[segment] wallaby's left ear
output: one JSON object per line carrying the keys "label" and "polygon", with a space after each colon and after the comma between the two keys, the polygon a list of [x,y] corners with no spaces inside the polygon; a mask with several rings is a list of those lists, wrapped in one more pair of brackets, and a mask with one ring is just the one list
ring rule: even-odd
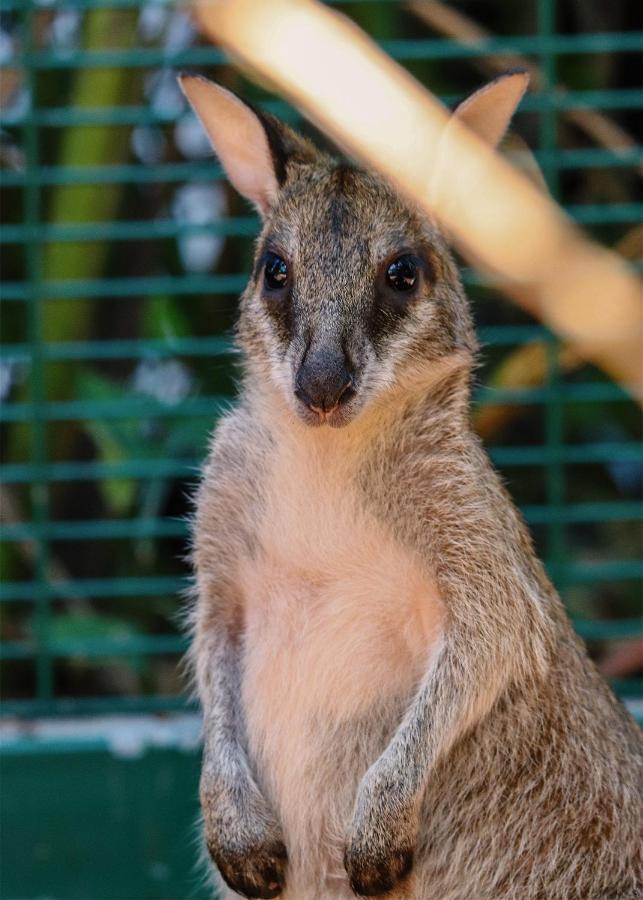
{"label": "wallaby's left ear", "polygon": [[454,110],[452,117],[464,125],[492,147],[497,147],[506,131],[513,115],[527,89],[530,75],[524,70],[515,70],[502,75],[477,90],[465,100]]}

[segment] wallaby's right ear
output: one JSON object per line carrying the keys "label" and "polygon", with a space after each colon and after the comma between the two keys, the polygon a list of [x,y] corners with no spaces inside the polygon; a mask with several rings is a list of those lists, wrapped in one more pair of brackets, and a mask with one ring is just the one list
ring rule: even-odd
{"label": "wallaby's right ear", "polygon": [[497,146],[506,132],[514,113],[527,89],[530,77],[526,70],[513,70],[499,76],[476,91],[461,103],[453,112],[452,119],[462,123],[492,148]]}
{"label": "wallaby's right ear", "polygon": [[256,206],[262,216],[266,216],[274,203],[281,187],[286,181],[288,163],[296,158],[302,161],[311,161],[317,155],[313,146],[271,115],[253,109],[228,90],[200,76],[180,75],[179,80],[180,87],[205,128],[211,143],[232,185]]}

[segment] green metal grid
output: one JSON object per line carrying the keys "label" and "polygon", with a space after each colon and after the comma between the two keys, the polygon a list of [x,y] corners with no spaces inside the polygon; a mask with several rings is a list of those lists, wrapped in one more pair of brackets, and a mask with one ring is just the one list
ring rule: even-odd
{"label": "green metal grid", "polygon": [[[44,312],[58,304],[65,312],[113,303],[137,303],[152,295],[179,296],[187,306],[213,297],[229,308],[246,279],[241,266],[199,275],[161,264],[142,275],[124,276],[106,264],[97,278],[47,278],[43,261],[50,244],[84,245],[99,242],[138,249],[154,242],[168,243],[188,234],[217,233],[245,248],[236,257],[248,260],[248,246],[258,222],[241,208],[217,223],[185,224],[163,214],[145,217],[128,208],[105,220],[52,222],[47,219],[47,203],[53,188],[76,185],[95,186],[96,191],[147,185],[157,190],[192,181],[221,181],[220,167],[210,161],[171,159],[153,165],[109,160],[97,165],[62,165],[51,160],[50,145],[67,129],[155,127],[168,130],[183,113],[161,114],[143,100],[68,107],[69,80],[82,72],[126,67],[132,74],[171,68],[199,68],[228,80],[224,54],[203,44],[171,52],[159,46],[77,47],[62,53],[37,43],[43,11],[26,0],[5,0],[4,11],[20,20],[22,32],[12,64],[20,69],[33,103],[20,116],[0,114],[0,125],[20,141],[26,162],[20,171],[2,170],[2,189],[21,196],[22,214],[0,226],[0,249],[24,256],[20,276],[6,279],[1,289],[7,318],[24,310],[23,333],[9,335],[0,346],[3,361],[26,372],[26,390],[16,391],[0,411],[0,428],[28,428],[28,450],[22,458],[8,457],[0,467],[0,481],[11,490],[24,493],[28,514],[23,521],[3,523],[0,533],[6,555],[25,543],[33,549],[31,570],[2,580],[0,598],[5,609],[29,609],[19,638],[3,630],[0,651],[5,673],[24,661],[35,665],[33,691],[6,696],[2,709],[8,714],[170,710],[184,707],[182,696],[157,693],[115,696],[66,696],[56,682],[57,666],[63,663],[179,656],[185,643],[169,621],[165,632],[109,637],[60,638],[52,635],[57,602],[81,598],[101,605],[103,613],[126,603],[143,604],[178,594],[188,584],[181,571],[140,573],[133,559],[128,571],[111,574],[80,575],[62,583],[51,579],[52,545],[73,544],[83,554],[106,542],[184,540],[186,523],[168,514],[70,519],[51,512],[56,489],[77,482],[78,489],[127,478],[141,485],[158,478],[189,486],[194,481],[208,425],[230,399],[208,390],[185,399],[178,408],[139,395],[102,399],[77,397],[71,387],[63,397],[50,398],[47,381],[53,365],[133,364],[144,359],[182,358],[192,364],[230,365],[233,357],[227,334],[120,337],[118,332],[96,333],[82,339],[44,340]],[[542,433],[535,442],[512,439],[490,448],[492,457],[517,486],[542,475],[542,499],[521,504],[528,523],[540,531],[539,544],[551,574],[566,600],[577,586],[640,584],[643,562],[629,556],[586,558],[570,543],[570,529],[609,523],[637,527],[643,512],[639,498],[614,492],[608,499],[569,497],[572,467],[640,466],[641,445],[635,432],[610,440],[567,440],[569,418],[576,409],[631,410],[633,404],[622,389],[588,366],[570,379],[558,367],[558,341],[537,323],[518,321],[508,305],[497,321],[486,321],[483,308],[488,284],[473,271],[464,272],[483,322],[479,332],[490,353],[502,353],[534,340],[547,341],[548,377],[542,386],[520,389],[479,389],[478,404],[504,402],[542,417]],[[626,174],[643,162],[643,147],[609,150],[595,146],[561,147],[560,116],[569,109],[600,109],[615,114],[643,109],[643,89],[626,85],[607,89],[583,83],[582,75],[564,91],[557,86],[563,62],[636,53],[643,47],[643,32],[559,33],[560,0],[533,0],[533,32],[502,36],[471,46],[439,38],[401,33],[402,5],[394,0],[361,0],[338,5],[362,22],[368,9],[393,10],[386,21],[396,33],[379,42],[394,58],[409,66],[425,65],[440,78],[442,99],[452,104],[462,93],[439,68],[457,61],[470,69],[477,59],[496,53],[526,53],[542,65],[543,88],[525,99],[517,123],[536,116],[532,144],[551,191],[577,221],[608,242],[643,218],[643,205],[633,190],[609,202],[590,195],[581,203],[570,200],[562,182],[566,174],[606,171]],[[52,426],[137,421],[189,420],[201,434],[188,458],[71,459],[52,455]],[[642,635],[642,622],[636,610],[597,613],[571,606],[580,635],[598,642]],[[65,7],[87,13],[96,10],[138,11],[143,0],[69,0]],[[285,103],[260,95],[265,106],[293,123],[301,120]],[[624,697],[641,696],[641,681],[633,678],[615,684]],[[48,77],[61,87],[51,94]]]}

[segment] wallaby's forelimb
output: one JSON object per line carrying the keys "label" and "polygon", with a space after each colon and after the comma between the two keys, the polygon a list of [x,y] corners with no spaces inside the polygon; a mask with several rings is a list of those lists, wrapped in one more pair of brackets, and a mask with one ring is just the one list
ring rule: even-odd
{"label": "wallaby's forelimb", "polygon": [[[425,551],[433,562],[446,613],[444,635],[405,717],[384,752],[369,769],[360,786],[345,856],[352,887],[359,893],[369,895],[387,890],[410,870],[419,825],[421,801],[436,763],[466,731],[483,718],[508,685],[544,674],[548,659],[543,614],[546,597],[535,566],[527,554],[517,556],[510,548],[529,544],[524,529],[511,509],[505,517],[498,517],[497,497],[485,495],[503,490],[472,435],[469,442],[443,443],[439,453],[427,455],[436,474],[430,490],[420,499],[421,520],[430,524],[420,539],[426,542]],[[472,463],[480,470],[480,478],[472,478]]]}
{"label": "wallaby's forelimb", "polygon": [[[242,707],[241,658],[242,599],[229,575],[238,554],[248,547],[248,518],[254,505],[249,499],[245,506],[239,505],[238,468],[253,471],[247,448],[236,447],[234,429],[228,437],[223,426],[220,443],[212,457],[200,496],[216,496],[217,503],[198,502],[197,538],[193,553],[200,574],[193,626],[194,636],[191,652],[196,684],[204,716],[204,744],[200,791],[206,845],[223,878],[232,889],[248,897],[267,898],[278,896],[284,885],[287,856],[279,823],[260,790],[248,758],[246,731]],[[248,480],[246,488],[251,494],[253,485]]]}
{"label": "wallaby's forelimb", "polygon": [[[223,628],[211,629],[198,637],[195,643],[199,653],[198,684],[204,716],[204,744],[200,788],[200,799],[203,812],[205,841],[210,855],[227,883],[232,889],[248,897],[269,898],[278,896],[283,886],[287,858],[281,830],[258,787],[247,759],[240,705],[239,648],[232,635]],[[202,600],[205,606],[214,606],[211,596]]]}

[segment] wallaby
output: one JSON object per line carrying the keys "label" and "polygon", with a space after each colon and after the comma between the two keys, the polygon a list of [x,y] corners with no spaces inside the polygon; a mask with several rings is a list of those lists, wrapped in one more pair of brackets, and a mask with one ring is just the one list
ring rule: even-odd
{"label": "wallaby", "polygon": [[[477,349],[471,317],[456,267],[437,225],[375,175],[327,155],[272,117],[201,77],[185,75],[180,81],[232,184],[259,209],[263,224],[248,285],[242,296],[237,339],[246,363],[238,403],[218,422],[199,491],[193,537],[196,584],[191,655],[204,716],[204,748],[200,793],[206,846],[232,896],[316,900],[382,895],[427,900],[620,900],[643,896],[640,801],[642,760],[640,731],[592,665],[533,549],[530,536],[470,424],[470,390]],[[453,114],[492,146],[499,142],[526,87],[526,75],[512,72],[480,89]]]}

